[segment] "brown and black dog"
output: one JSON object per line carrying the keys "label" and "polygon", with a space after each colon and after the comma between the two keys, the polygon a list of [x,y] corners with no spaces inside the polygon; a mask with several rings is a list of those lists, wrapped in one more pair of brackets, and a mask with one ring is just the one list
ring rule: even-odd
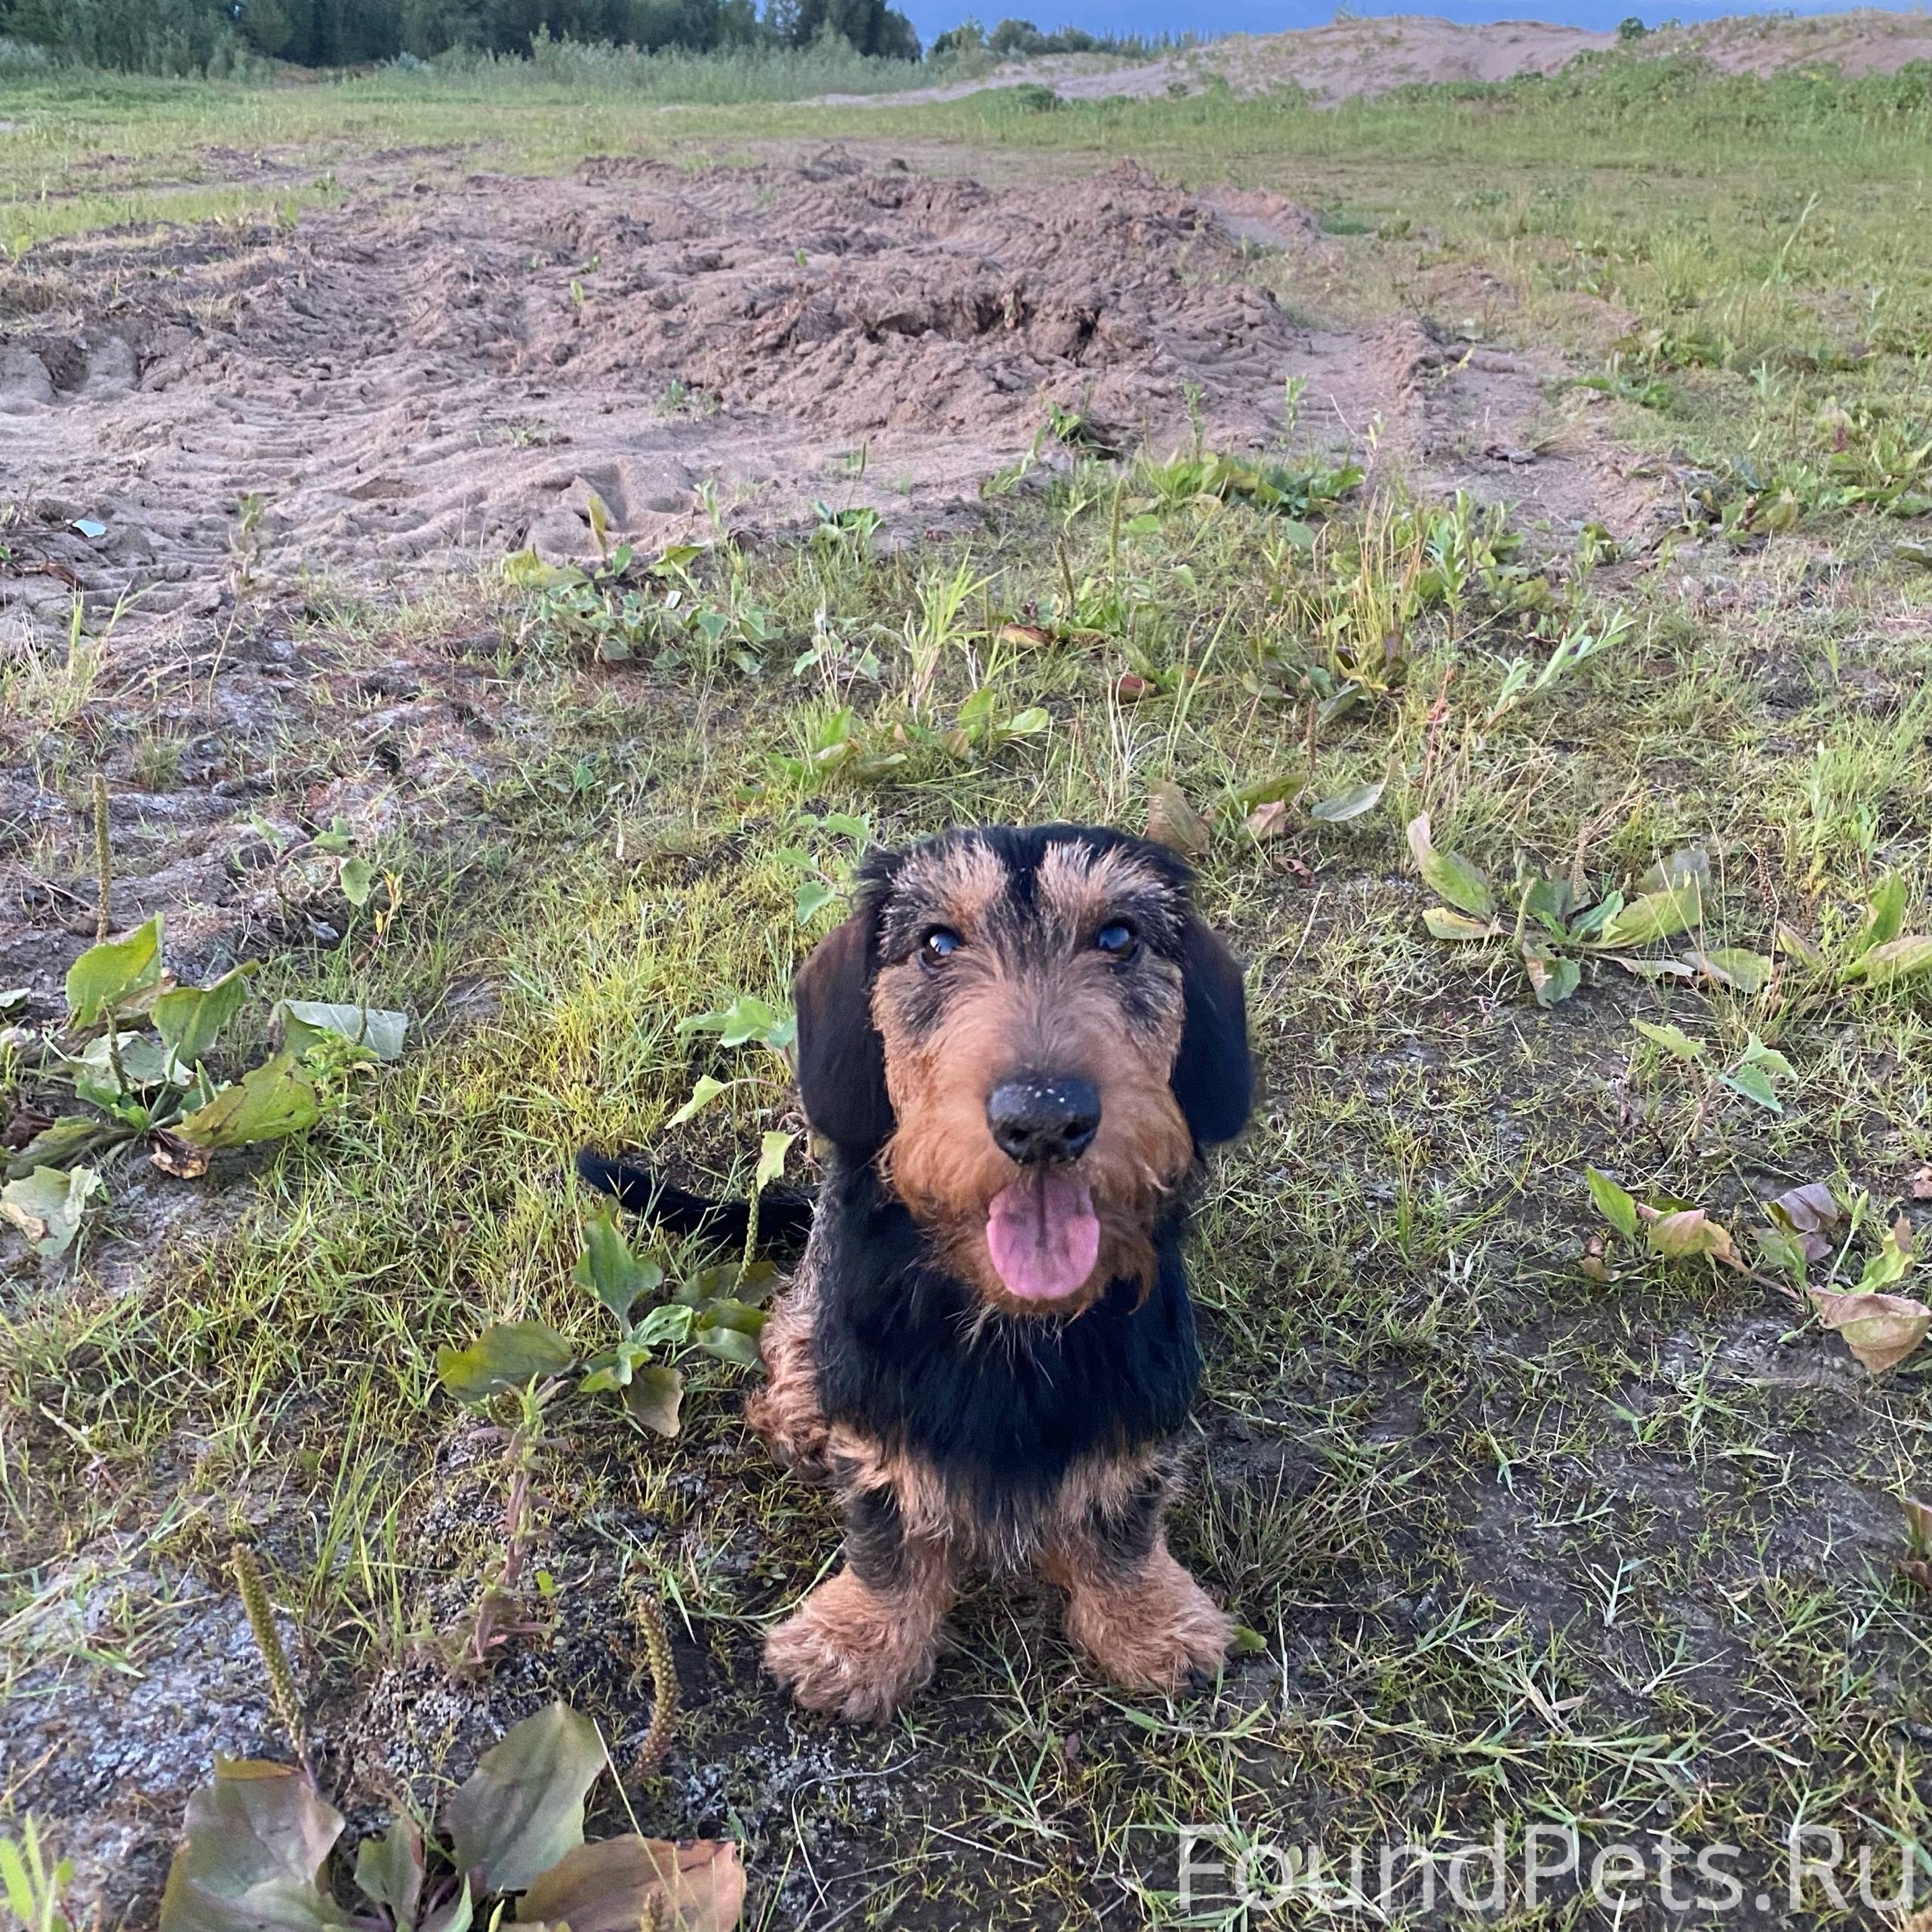
{"label": "brown and black dog", "polygon": [[[853,914],[812,952],[796,978],[798,1075],[806,1116],[830,1151],[802,1260],[761,1340],[770,1377],[746,1414],[780,1460],[828,1477],[844,1509],[846,1564],[768,1635],[766,1663],[802,1705],[861,1721],[884,1718],[931,1675],[963,1565],[1036,1566],[1066,1593],[1067,1633],[1115,1681],[1165,1691],[1222,1660],[1232,1625],[1168,1550],[1163,1521],[1179,1480],[1176,1444],[1198,1375],[1195,1322],[1181,1257],[1190,1185],[1206,1147],[1237,1134],[1248,1116],[1251,1082],[1241,970],[1192,909],[1188,869],[1167,848],[1109,830],[1052,826],[954,831],[866,864]],[[646,1171],[586,1155],[584,1176],[647,1212],[662,1211],[665,1194]]]}

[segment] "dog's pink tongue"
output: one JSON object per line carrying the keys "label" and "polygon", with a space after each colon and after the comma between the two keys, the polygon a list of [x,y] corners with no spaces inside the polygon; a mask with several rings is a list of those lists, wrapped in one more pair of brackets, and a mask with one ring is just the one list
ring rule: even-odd
{"label": "dog's pink tongue", "polygon": [[989,1210],[987,1242],[992,1263],[1007,1290],[1019,1298],[1045,1300],[1062,1298],[1077,1291],[1091,1275],[1099,1256],[1100,1228],[1088,1189],[1063,1171],[1041,1170],[1028,1174],[994,1197]]}

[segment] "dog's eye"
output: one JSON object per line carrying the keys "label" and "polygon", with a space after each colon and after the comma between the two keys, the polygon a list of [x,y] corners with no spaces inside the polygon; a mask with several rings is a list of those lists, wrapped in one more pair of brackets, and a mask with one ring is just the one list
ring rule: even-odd
{"label": "dog's eye", "polygon": [[958,932],[943,926],[929,928],[920,941],[920,956],[922,964],[931,968],[941,965],[964,943]]}
{"label": "dog's eye", "polygon": [[1094,945],[1106,957],[1115,964],[1124,964],[1132,959],[1138,949],[1138,939],[1132,928],[1123,921],[1112,921],[1100,928],[1094,937]]}

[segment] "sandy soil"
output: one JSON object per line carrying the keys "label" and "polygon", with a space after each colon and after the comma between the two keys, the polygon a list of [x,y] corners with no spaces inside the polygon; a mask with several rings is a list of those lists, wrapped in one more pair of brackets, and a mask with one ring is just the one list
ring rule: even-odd
{"label": "sandy soil", "polygon": [[[647,545],[711,534],[702,491],[733,528],[754,533],[809,525],[814,499],[878,507],[894,542],[977,523],[983,481],[1032,448],[1051,398],[1123,448],[1189,435],[1190,395],[1215,448],[1263,450],[1281,441],[1286,381],[1305,379],[1297,441],[1408,468],[1425,487],[1506,497],[1555,520],[1641,522],[1649,500],[1605,472],[1611,453],[1537,438],[1555,361],[1459,340],[1454,325],[1410,313],[1361,334],[1305,327],[1272,294],[1333,248],[1302,208],[1257,190],[1192,198],[1129,165],[1084,180],[998,190],[833,149],[801,166],[695,173],[625,161],[592,161],[570,180],[476,177],[448,195],[379,189],[285,229],[174,229],[161,238],[97,238],[38,249],[12,285],[14,318],[0,330],[0,498],[27,506],[0,568],[0,652],[58,662],[77,593],[134,728],[152,724],[137,694],[198,670],[224,713],[223,731],[189,742],[175,789],[149,791],[125,751],[110,760],[124,917],[169,906],[172,946],[190,964],[240,942],[330,936],[302,866],[313,827],[397,804],[398,773],[414,774],[414,814],[466,783],[498,719],[478,711],[478,667],[466,641],[406,666],[322,665],[296,621],[322,584],[380,592],[534,545],[549,558],[589,556],[593,491],[621,534]],[[19,829],[0,855],[0,984],[52,984],[90,933],[91,886],[63,856],[87,843],[43,759],[0,760],[0,813]],[[361,716],[361,766],[317,775],[297,816],[268,827],[252,768],[304,728],[299,696],[318,669]]]}
{"label": "sandy soil", "polygon": [[[1195,90],[1219,79],[1242,94],[1299,87],[1322,103],[1383,93],[1405,85],[1505,81],[1524,74],[1555,72],[1579,54],[1615,46],[1615,35],[1526,20],[1467,26],[1429,15],[1389,15],[1272,35],[1230,36],[1204,48],[1135,64],[1101,62],[1090,57],[1060,57],[1007,65],[982,79],[890,96],[834,97],[841,105],[883,106],[952,99],[986,89],[1031,82],[1050,86],[1064,99],[1142,98]],[[1894,72],[1909,62],[1932,58],[1932,14],[1865,10],[1810,17],[1744,16],[1654,33],[1638,45],[1644,54],[1698,54],[1725,71],[1768,73],[1787,67],[1829,63],[1853,75]]]}

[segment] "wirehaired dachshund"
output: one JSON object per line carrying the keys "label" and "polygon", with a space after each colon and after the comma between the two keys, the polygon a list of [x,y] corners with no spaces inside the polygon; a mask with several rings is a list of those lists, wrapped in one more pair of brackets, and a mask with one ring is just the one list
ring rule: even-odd
{"label": "wirehaired dachshund", "polygon": [[[845,1564],[768,1635],[765,1663],[802,1706],[859,1721],[884,1719],[931,1677],[963,1567],[1034,1565],[1065,1593],[1066,1632],[1109,1678],[1131,1687],[1169,1693],[1222,1660],[1232,1623],[1168,1551],[1163,1522],[1180,1481],[1177,1446],[1200,1367],[1183,1255],[1190,1187],[1207,1148],[1237,1135],[1249,1115],[1252,1082],[1241,968],[1192,909],[1189,869],[1166,848],[1112,830],[1060,826],[955,830],[866,863],[852,914],[814,949],[796,976],[797,1069],[804,1111],[827,1152],[802,1258],[761,1340],[768,1377],[746,1417],[781,1462],[827,1478],[843,1506]],[[584,1177],[647,1213],[709,1209],[636,1167],[584,1155]]]}

